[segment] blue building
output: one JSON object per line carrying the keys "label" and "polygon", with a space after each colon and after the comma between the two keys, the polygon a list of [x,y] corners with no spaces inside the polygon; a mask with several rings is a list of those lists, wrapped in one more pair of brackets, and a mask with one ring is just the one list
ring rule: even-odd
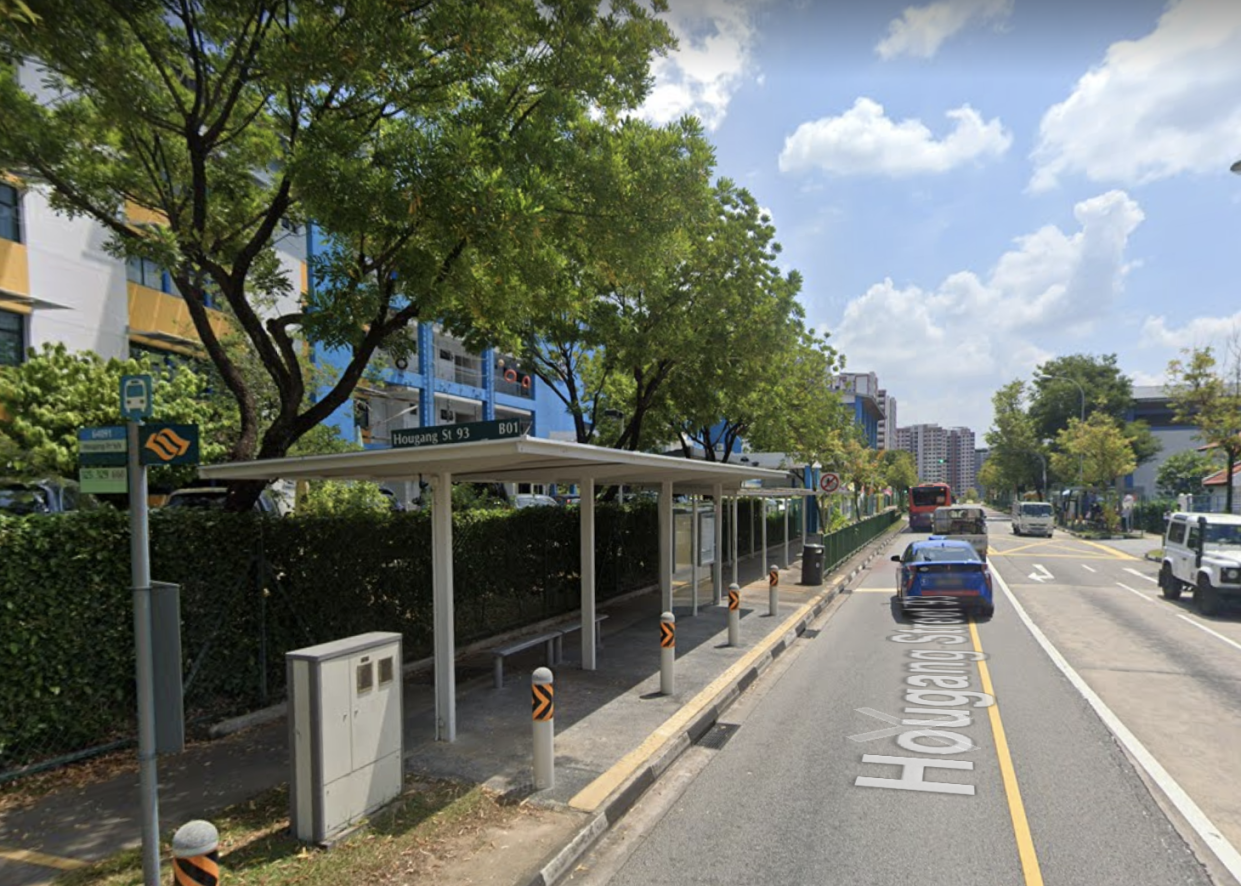
{"label": "blue building", "polygon": [[842,373],[832,380],[832,390],[838,392],[846,406],[852,408],[854,420],[861,430],[868,445],[873,449],[879,449],[880,425],[884,418],[884,412],[880,399],[880,393],[876,374],[872,373]]}

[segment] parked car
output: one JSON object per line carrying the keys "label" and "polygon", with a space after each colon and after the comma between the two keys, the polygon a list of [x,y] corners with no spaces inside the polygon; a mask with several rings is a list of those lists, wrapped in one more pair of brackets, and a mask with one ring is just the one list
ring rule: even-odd
{"label": "parked car", "polygon": [[90,495],[81,493],[79,486],[75,481],[51,478],[25,480],[19,479],[0,479],[0,516],[23,516],[31,514],[54,514],[99,507],[98,502]]}
{"label": "parked car", "polygon": [[[169,495],[164,507],[173,508],[223,509],[227,495],[227,487],[205,486],[203,487],[188,487],[176,490]],[[264,490],[254,505],[254,510],[274,516],[280,516],[283,512],[269,490]]]}
{"label": "parked car", "polygon": [[990,617],[994,611],[992,579],[989,567],[979,556],[973,545],[962,539],[936,538],[911,542],[902,554],[895,554],[890,558],[899,564],[897,579],[898,604],[904,613],[911,598],[947,597],[955,599],[964,607],[983,617]]}
{"label": "parked car", "polygon": [[1191,590],[1197,607],[1204,616],[1217,614],[1228,599],[1241,600],[1241,517],[1228,514],[1187,512],[1173,514],[1169,519],[1165,535],[1162,561],[1158,581],[1164,597],[1170,600],[1178,600],[1185,589]]}
{"label": "parked car", "polygon": [[548,495],[540,494],[518,493],[512,498],[515,508],[541,507],[559,507],[562,505],[553,497]]}

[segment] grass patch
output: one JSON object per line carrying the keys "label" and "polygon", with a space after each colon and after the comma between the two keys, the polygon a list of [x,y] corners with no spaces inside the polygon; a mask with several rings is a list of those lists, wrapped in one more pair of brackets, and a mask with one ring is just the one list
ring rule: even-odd
{"label": "grass patch", "polygon": [[[221,881],[246,886],[312,886],[329,883],[380,883],[395,875],[417,874],[435,858],[442,843],[465,837],[507,817],[513,811],[503,806],[496,795],[476,786],[444,781],[425,781],[407,777],[404,795],[369,821],[370,825],[329,851],[303,844],[289,835],[288,794],[287,785],[267,791],[249,801],[228,808],[210,818],[220,832]],[[142,886],[141,852],[136,849],[124,851],[89,867],[63,875],[55,883],[70,886]],[[164,836],[161,856],[169,860],[172,832]],[[171,882],[170,862],[164,861],[162,882]]]}

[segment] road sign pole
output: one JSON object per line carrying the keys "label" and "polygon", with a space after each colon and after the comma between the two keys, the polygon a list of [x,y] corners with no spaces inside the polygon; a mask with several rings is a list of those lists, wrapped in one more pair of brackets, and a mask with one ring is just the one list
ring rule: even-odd
{"label": "road sign pole", "polygon": [[131,542],[131,571],[133,594],[139,739],[138,754],[141,799],[143,876],[145,886],[160,886],[160,851],[158,817],[157,768],[151,626],[151,590],[149,552],[146,468],[140,464],[139,441],[140,422],[127,422],[128,452],[128,483]]}

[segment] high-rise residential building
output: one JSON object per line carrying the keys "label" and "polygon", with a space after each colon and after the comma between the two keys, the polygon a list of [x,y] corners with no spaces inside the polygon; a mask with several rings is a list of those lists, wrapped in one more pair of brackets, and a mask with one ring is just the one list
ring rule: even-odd
{"label": "high-rise residential building", "polygon": [[852,409],[855,423],[860,427],[866,440],[871,448],[879,448],[879,425],[883,418],[883,411],[879,396],[879,389],[876,373],[841,373],[830,380],[829,387],[840,394],[846,407]]}
{"label": "high-rise residential building", "polygon": [[970,428],[956,427],[947,430],[947,454],[948,481],[956,496],[963,496],[968,489],[977,490],[977,465],[975,455],[975,434]]}
{"label": "high-rise residential building", "polygon": [[877,397],[883,416],[878,425],[878,449],[882,450],[899,448],[896,441],[897,421],[897,402],[895,397],[890,396],[886,390],[880,389]]}
{"label": "high-rise residential building", "polygon": [[949,449],[947,431],[936,424],[919,424],[897,429],[898,447],[910,452],[914,455],[920,482],[950,482],[948,461]]}

